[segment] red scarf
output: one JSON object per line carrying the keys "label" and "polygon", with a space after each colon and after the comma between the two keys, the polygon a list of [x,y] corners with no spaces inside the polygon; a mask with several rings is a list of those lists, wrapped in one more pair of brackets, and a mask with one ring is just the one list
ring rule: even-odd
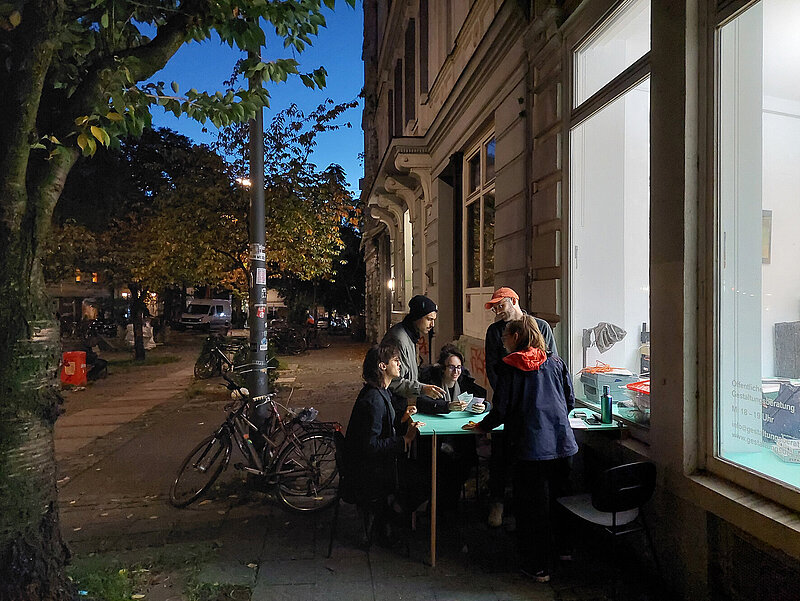
{"label": "red scarf", "polygon": [[547,360],[547,356],[544,350],[531,347],[524,350],[511,353],[502,359],[507,364],[523,371],[533,371],[538,370],[543,363]]}

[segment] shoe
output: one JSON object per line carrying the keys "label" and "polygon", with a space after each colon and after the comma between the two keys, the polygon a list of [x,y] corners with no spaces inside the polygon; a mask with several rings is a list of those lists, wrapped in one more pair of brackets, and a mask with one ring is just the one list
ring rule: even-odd
{"label": "shoe", "polygon": [[521,571],[523,575],[533,579],[537,582],[544,583],[549,582],[550,578],[549,572],[545,569],[539,570],[531,570],[524,568]]}
{"label": "shoe", "polygon": [[488,524],[490,527],[497,528],[501,526],[503,522],[503,503],[495,502],[490,505],[488,520]]}

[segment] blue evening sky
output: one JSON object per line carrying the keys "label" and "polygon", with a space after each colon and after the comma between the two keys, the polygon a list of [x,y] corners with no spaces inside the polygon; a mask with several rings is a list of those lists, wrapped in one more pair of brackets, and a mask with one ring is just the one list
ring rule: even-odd
{"label": "blue evening sky", "polygon": [[[363,86],[362,40],[363,10],[361,2],[357,2],[355,10],[340,0],[335,11],[325,10],[327,25],[302,53],[293,55],[293,50],[283,48],[283,42],[275,37],[274,28],[266,30],[268,45],[264,57],[264,61],[293,57],[300,62],[299,70],[303,73],[324,65],[328,73],[326,88],[312,90],[304,86],[296,76],[286,82],[269,84],[271,99],[269,108],[265,109],[264,120],[267,125],[275,114],[295,102],[307,114],[327,98],[337,103],[356,99]],[[181,92],[192,88],[212,92],[225,89],[223,82],[230,78],[234,65],[243,53],[222,43],[216,38],[199,44],[192,42],[182,47],[165,68],[153,77],[153,81],[165,81],[168,91],[171,81],[179,82]],[[363,150],[363,135],[360,124],[362,103],[356,108],[346,112],[340,122],[350,122],[352,126],[320,135],[312,160],[322,168],[336,162],[343,167],[352,190],[358,194],[358,182],[363,173],[363,167],[358,156]],[[209,144],[216,141],[217,129],[208,121],[203,125],[184,116],[178,118],[155,107],[153,111],[153,127],[167,127],[187,136],[195,142]]]}

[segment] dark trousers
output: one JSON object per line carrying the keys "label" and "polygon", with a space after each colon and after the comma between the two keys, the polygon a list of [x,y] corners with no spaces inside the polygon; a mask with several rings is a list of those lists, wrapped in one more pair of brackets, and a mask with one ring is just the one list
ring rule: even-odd
{"label": "dark trousers", "polygon": [[508,463],[504,437],[502,431],[493,431],[491,434],[491,454],[489,458],[489,480],[488,484],[490,497],[490,502],[504,502],[506,483],[508,478],[507,473],[507,469]]}
{"label": "dark trousers", "polygon": [[517,461],[513,469],[514,503],[514,511],[516,518],[519,550],[526,567],[535,571],[548,568],[551,551],[554,547],[564,554],[571,549],[571,540],[567,530],[562,525],[566,522],[555,499],[570,493],[569,477],[572,461],[570,457],[543,461]]}

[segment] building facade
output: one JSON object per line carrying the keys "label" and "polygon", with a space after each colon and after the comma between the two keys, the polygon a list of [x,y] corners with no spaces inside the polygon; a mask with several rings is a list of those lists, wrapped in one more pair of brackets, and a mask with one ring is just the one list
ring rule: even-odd
{"label": "building facade", "polygon": [[648,511],[664,576],[684,599],[797,599],[800,549],[800,294],[796,265],[800,252],[793,229],[800,212],[794,193],[800,186],[800,37],[800,4],[791,0],[393,0],[364,0],[365,162],[362,196],[368,215],[363,244],[367,266],[367,333],[376,341],[405,310],[412,294],[425,293],[440,304],[433,347],[456,340],[475,376],[484,376],[483,335],[493,316],[483,306],[495,287],[510,286],[520,293],[523,308],[552,324],[560,352],[574,376],[577,396],[587,405],[595,404],[602,383],[613,382],[616,416],[627,424],[629,436],[617,441],[583,441],[606,464],[646,458],[657,463],[660,485]]}

